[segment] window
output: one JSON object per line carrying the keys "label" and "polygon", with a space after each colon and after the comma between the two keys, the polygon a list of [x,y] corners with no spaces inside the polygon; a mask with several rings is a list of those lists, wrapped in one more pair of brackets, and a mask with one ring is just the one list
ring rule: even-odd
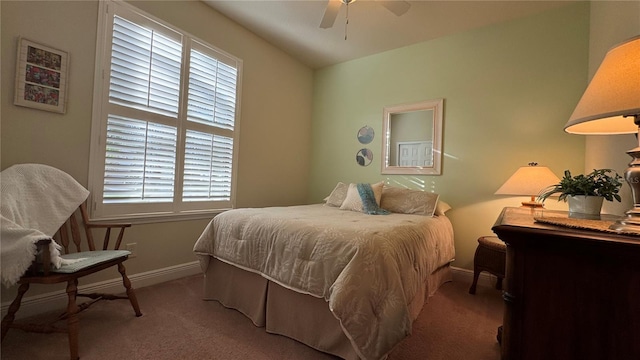
{"label": "window", "polygon": [[241,61],[179,30],[158,21],[121,2],[107,1],[100,4],[99,38],[103,40],[98,44],[95,85],[89,186],[91,191],[91,218],[178,217],[197,214],[206,214],[234,207],[235,151],[238,140],[237,134]]}

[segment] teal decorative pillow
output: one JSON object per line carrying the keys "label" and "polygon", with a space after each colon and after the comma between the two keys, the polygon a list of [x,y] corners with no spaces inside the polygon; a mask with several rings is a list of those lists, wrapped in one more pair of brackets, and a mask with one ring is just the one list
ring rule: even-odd
{"label": "teal decorative pillow", "polygon": [[[359,193],[357,188],[357,184],[351,183],[348,188],[346,197],[341,206],[340,207],[341,210],[346,210],[362,212],[364,211],[363,204]],[[371,184],[371,188],[374,194],[375,200],[379,207],[382,194],[382,190],[385,182],[378,182],[380,183]]]}
{"label": "teal decorative pillow", "polygon": [[357,189],[359,194],[363,205],[363,212],[369,215],[387,215],[391,213],[387,210],[383,209],[379,207],[379,203],[377,202],[371,185],[366,183],[357,183]]}

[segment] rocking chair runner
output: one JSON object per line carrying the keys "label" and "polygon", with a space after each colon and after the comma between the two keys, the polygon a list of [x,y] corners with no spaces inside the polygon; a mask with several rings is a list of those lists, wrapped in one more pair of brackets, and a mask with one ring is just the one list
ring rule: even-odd
{"label": "rocking chair runner", "polygon": [[[63,248],[61,258],[70,262],[56,269],[51,266],[52,261],[50,248],[51,238],[37,241],[38,254],[29,269],[18,281],[19,287],[17,295],[9,307],[7,313],[1,323],[1,339],[5,338],[9,328],[17,328],[26,331],[43,333],[62,332],[68,333],[70,352],[70,358],[74,360],[79,358],[78,348],[79,326],[78,313],[86,309],[91,305],[100,300],[129,299],[136,316],[142,316],[134,291],[128,278],[123,263],[128,257],[131,252],[124,250],[118,250],[121,244],[125,230],[131,224],[108,224],[94,223],[89,221],[84,201],[55,234],[54,239]],[[67,282],[66,290],[68,297],[68,303],[66,311],[52,323],[42,324],[29,324],[14,322],[15,314],[19,310],[22,298],[32,283],[39,284],[54,284]],[[126,291],[126,296],[94,293],[86,294],[78,293],[78,279],[116,265]],[[104,237],[101,248],[96,248],[92,233],[93,229],[103,229]],[[111,230],[115,228],[120,230],[112,250],[108,250],[111,236]],[[76,303],[76,297],[87,297],[93,300],[80,304]],[[66,319],[67,328],[55,326],[55,322]]]}

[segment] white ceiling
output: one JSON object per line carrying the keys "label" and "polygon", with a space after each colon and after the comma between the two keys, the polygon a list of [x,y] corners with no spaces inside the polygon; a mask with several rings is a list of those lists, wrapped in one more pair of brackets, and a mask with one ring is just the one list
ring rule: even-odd
{"label": "white ceiling", "polygon": [[347,38],[345,41],[345,26],[346,6],[342,5],[333,27],[328,29],[321,29],[319,25],[329,0],[201,0],[221,13],[313,68],[318,68],[405,46],[472,29],[529,15],[564,5],[577,0],[543,1],[508,0],[490,1],[475,0],[461,1],[454,0],[442,1],[408,1],[411,6],[405,14],[397,16],[375,0],[359,0],[349,5],[349,23],[346,29]]}

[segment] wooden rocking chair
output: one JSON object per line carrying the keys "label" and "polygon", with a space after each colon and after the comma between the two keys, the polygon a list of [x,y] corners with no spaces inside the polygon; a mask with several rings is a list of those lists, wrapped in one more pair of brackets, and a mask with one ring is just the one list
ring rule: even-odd
{"label": "wooden rocking chair", "polygon": [[[89,221],[85,203],[82,203],[54,236],[55,241],[62,246],[61,255],[62,259],[78,261],[56,269],[51,266],[51,259],[50,248],[51,239],[41,240],[36,243],[39,251],[31,266],[18,282],[20,284],[16,298],[10,305],[6,314],[1,323],[1,335],[2,341],[10,328],[17,328],[26,331],[43,333],[64,332],[68,333],[70,353],[70,358],[74,360],[79,358],[78,350],[79,326],[78,313],[86,309],[91,305],[100,300],[129,299],[136,316],[142,316],[134,291],[128,278],[123,263],[128,257],[131,252],[124,250],[119,250],[125,230],[131,224],[110,224],[94,223]],[[55,284],[67,282],[66,290],[68,297],[68,304],[65,312],[52,322],[44,324],[30,324],[14,322],[15,314],[19,310],[22,298],[32,284]],[[78,279],[114,266],[120,273],[127,296],[94,293],[86,294],[78,293]],[[101,228],[105,235],[102,244],[98,249],[95,245],[92,230]],[[111,251],[109,250],[111,234],[113,228],[120,230]],[[80,304],[76,302],[76,297],[88,297],[90,301]],[[66,319],[66,327],[54,325],[59,321]]]}

